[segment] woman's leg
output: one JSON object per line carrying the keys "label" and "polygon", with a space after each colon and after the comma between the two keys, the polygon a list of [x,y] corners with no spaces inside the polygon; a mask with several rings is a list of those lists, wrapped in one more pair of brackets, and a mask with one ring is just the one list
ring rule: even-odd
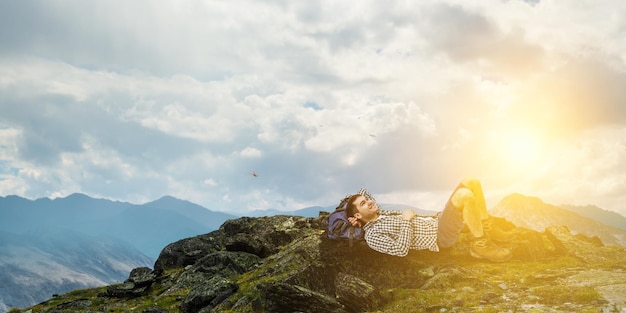
{"label": "woman's leg", "polygon": [[462,211],[464,223],[475,238],[484,237],[483,221],[489,218],[486,208],[486,204],[480,183],[477,179],[465,179],[461,182],[462,186],[453,193],[450,200],[453,205]]}
{"label": "woman's leg", "polygon": [[470,254],[474,257],[488,259],[492,261],[499,262],[505,261],[511,258],[511,250],[499,247],[493,244],[485,234],[486,230],[483,226],[489,218],[484,197],[480,183],[477,179],[469,179],[464,179],[452,195],[449,201],[455,207],[461,210],[463,217],[463,221],[473,236],[474,240],[470,248]]}
{"label": "woman's leg", "polygon": [[486,202],[484,196],[483,189],[482,191],[482,186],[479,180],[475,178],[466,178],[461,181],[461,184],[471,191],[474,196],[476,207],[477,212],[475,213],[480,215],[482,219],[486,219],[489,217],[486,206]]}
{"label": "woman's leg", "polygon": [[[483,217],[487,215],[484,200],[478,199],[472,191],[464,184],[466,183],[476,190],[476,186],[480,187],[480,182],[466,179],[458,185],[449,198],[445,207],[439,218],[438,245],[442,248],[446,248],[451,246],[456,242],[463,227],[466,226],[476,238],[483,237],[484,233],[481,221]],[[482,195],[481,189],[479,194]]]}

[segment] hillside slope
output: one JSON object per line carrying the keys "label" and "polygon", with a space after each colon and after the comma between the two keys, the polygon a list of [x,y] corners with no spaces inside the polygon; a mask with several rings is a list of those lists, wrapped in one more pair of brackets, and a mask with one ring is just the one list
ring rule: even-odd
{"label": "hillside slope", "polygon": [[0,282],[0,313],[11,307],[23,307],[35,304],[55,294],[61,293],[80,288],[100,286],[123,281],[127,276],[131,269],[140,266],[151,266],[153,259],[149,258],[127,243],[111,238],[95,238],[73,231],[57,229],[39,229],[39,231],[24,235],[18,235],[0,231]]}
{"label": "hillside slope", "polygon": [[583,216],[593,219],[603,224],[615,227],[626,231],[626,217],[623,216],[615,212],[606,210],[593,205],[581,206],[563,204],[558,206],[559,207],[576,213]]}
{"label": "hillside slope", "polygon": [[566,225],[573,233],[580,233],[590,237],[597,236],[605,244],[626,246],[626,231],[604,224],[571,211],[563,209],[553,205],[547,204],[538,198],[525,196],[520,194],[511,194],[500,201],[494,208],[490,210],[490,214],[508,219],[516,225],[538,231],[542,231],[548,227],[554,225]]}
{"label": "hillside slope", "polygon": [[30,200],[15,196],[0,197],[0,312],[4,312],[10,306],[22,307],[34,304],[54,294],[66,292],[73,289],[105,285],[123,280],[132,268],[140,266],[151,266],[163,247],[173,241],[215,230],[226,220],[236,216],[219,212],[214,212],[195,204],[168,196],[142,205],[92,198],[83,194],[73,194],[65,198]]}
{"label": "hillside slope", "polygon": [[190,202],[166,196],[154,201],[139,205],[123,202],[92,198],[83,194],[73,194],[65,198],[50,199],[46,198],[31,200],[15,196],[0,197],[0,229],[17,234],[26,234],[36,229],[52,227],[70,229],[83,233],[88,236],[110,236],[129,243],[150,257],[156,259],[161,248],[165,245],[175,240],[208,232],[217,229],[225,220],[237,217],[234,215],[212,211]]}

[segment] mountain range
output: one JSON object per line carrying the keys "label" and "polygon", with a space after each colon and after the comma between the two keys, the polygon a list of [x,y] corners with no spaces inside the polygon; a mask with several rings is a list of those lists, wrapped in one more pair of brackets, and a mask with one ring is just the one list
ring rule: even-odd
{"label": "mountain range", "polygon": [[149,257],[155,259],[164,246],[174,240],[215,230],[226,220],[237,216],[221,212],[212,211],[193,203],[168,196],[140,205],[103,199],[95,199],[83,194],[73,194],[67,197],[54,199],[44,198],[30,200],[16,196],[0,197],[0,229],[6,232],[17,234],[28,234],[36,230],[51,228],[56,229],[68,229],[91,236],[110,236],[127,242]]}
{"label": "mountain range", "polygon": [[[193,203],[168,196],[141,205],[124,202],[92,198],[83,194],[73,194],[64,198],[31,200],[16,196],[0,197],[0,282],[0,313],[11,307],[26,307],[53,295],[75,289],[108,284],[124,280],[130,269],[144,266],[150,268],[163,248],[170,243],[180,239],[208,233],[217,229],[227,220],[238,218],[237,215],[213,211]],[[558,207],[543,203],[540,199],[514,194],[504,198],[490,213],[503,217],[520,226],[540,231],[551,225],[566,225],[576,232],[598,237],[606,244],[625,245],[625,229],[608,226],[608,222],[626,225],[624,216],[592,206],[582,207],[562,205]],[[318,217],[321,212],[332,212],[336,206],[314,206],[288,212],[273,210],[252,211],[245,215],[254,217],[284,215]],[[381,204],[382,209],[399,210],[411,208],[424,215],[431,215],[435,212],[400,204]]]}
{"label": "mountain range", "polygon": [[11,307],[24,307],[41,301],[53,295],[76,289],[98,286],[119,282],[124,279],[133,268],[143,266],[151,266],[153,259],[148,257],[126,242],[110,237],[95,237],[67,229],[34,229],[30,233],[19,235],[2,231],[0,235],[0,313]]}
{"label": "mountain range", "polygon": [[603,224],[615,227],[621,229],[626,230],[626,217],[612,211],[605,210],[596,206],[591,205],[583,206],[579,206],[564,204],[558,206],[566,210],[574,212],[580,215],[585,217],[590,218]]}
{"label": "mountain range", "polygon": [[495,207],[490,210],[490,214],[505,218],[518,226],[538,231],[543,231],[548,227],[554,225],[566,225],[572,232],[582,234],[592,237],[597,237],[605,244],[626,246],[626,229],[610,226],[599,221],[595,218],[602,218],[608,214],[620,225],[619,221],[625,218],[617,213],[612,214],[598,208],[588,207],[585,209],[589,217],[580,214],[572,210],[568,210],[564,208],[580,208],[573,206],[564,206],[560,207],[553,205],[544,203],[541,199],[534,197],[530,197],[519,194],[511,194],[500,201]]}
{"label": "mountain range", "polygon": [[168,196],[140,205],[103,199],[95,199],[83,194],[73,194],[64,198],[31,200],[16,196],[0,197],[0,282],[0,313],[11,307],[22,307],[34,304],[52,295],[79,288],[92,287],[122,281],[132,268],[143,266],[151,267],[164,246],[173,241],[215,230],[226,220],[237,216],[221,212],[214,212],[193,203]]}

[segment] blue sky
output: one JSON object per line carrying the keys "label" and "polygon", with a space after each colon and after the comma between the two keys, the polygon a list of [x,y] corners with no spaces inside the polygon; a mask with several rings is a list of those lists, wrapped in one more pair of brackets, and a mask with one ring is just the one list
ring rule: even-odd
{"label": "blue sky", "polygon": [[0,195],[19,195],[27,198],[62,197],[78,191],[95,197],[141,203],[170,195],[197,203],[210,209],[240,213],[258,209],[292,210],[312,205],[329,205],[365,186],[381,201],[407,204],[438,211],[460,179],[471,175],[482,180],[489,208],[504,196],[516,192],[540,198],[551,204],[591,204],[626,215],[626,88],[626,1],[604,1],[302,1],[0,1]]}

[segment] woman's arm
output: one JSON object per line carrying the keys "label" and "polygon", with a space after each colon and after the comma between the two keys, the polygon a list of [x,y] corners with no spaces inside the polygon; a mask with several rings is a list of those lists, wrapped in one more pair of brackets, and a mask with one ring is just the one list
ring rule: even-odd
{"label": "woman's arm", "polygon": [[365,240],[369,247],[376,251],[383,253],[402,257],[407,255],[408,253],[412,238],[412,230],[411,228],[410,221],[395,218],[391,219],[387,219],[384,221],[380,221],[365,231]]}

